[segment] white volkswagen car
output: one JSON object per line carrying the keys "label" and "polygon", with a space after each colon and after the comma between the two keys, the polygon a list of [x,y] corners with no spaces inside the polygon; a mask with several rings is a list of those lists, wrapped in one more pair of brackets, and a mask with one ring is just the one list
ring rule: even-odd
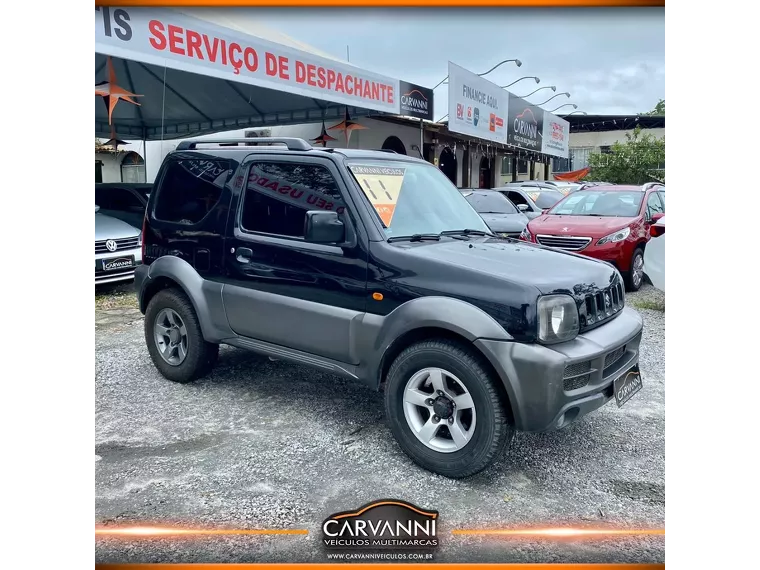
{"label": "white volkswagen car", "polygon": [[95,205],[95,285],[122,281],[128,281],[134,279],[135,267],[142,263],[141,247],[142,247],[141,230],[134,227],[121,220],[102,214],[98,213],[99,206]]}
{"label": "white volkswagen car", "polygon": [[650,226],[650,232],[652,237],[646,246],[644,254],[644,273],[652,283],[654,287],[664,292],[665,290],[665,218],[664,216]]}

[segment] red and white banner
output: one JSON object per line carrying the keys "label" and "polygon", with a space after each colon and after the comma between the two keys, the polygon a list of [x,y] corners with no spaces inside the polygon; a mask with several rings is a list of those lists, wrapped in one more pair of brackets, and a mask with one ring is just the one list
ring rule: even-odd
{"label": "red and white banner", "polygon": [[569,139],[570,133],[569,122],[554,115],[548,112],[544,112],[542,144],[541,152],[545,154],[562,158],[569,158]]}
{"label": "red and white banner", "polygon": [[355,67],[223,27],[167,9],[149,8],[95,8],[95,51],[102,54],[259,86],[346,105],[399,114],[399,81]]}

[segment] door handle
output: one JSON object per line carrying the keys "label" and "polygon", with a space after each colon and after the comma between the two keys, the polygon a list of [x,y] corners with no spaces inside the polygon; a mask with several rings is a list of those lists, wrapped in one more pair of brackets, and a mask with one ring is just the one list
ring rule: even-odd
{"label": "door handle", "polygon": [[236,260],[241,263],[250,263],[253,253],[251,249],[245,247],[241,247],[236,249]]}

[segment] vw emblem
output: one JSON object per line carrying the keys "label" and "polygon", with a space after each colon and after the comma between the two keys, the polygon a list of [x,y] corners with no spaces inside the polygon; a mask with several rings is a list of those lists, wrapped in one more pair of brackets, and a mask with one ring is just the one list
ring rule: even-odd
{"label": "vw emblem", "polygon": [[610,295],[607,293],[606,293],[604,298],[605,302],[605,307],[608,308],[611,306],[611,302]]}
{"label": "vw emblem", "polygon": [[114,240],[110,239],[108,240],[107,240],[105,244],[108,251],[113,252],[117,250],[117,244]]}

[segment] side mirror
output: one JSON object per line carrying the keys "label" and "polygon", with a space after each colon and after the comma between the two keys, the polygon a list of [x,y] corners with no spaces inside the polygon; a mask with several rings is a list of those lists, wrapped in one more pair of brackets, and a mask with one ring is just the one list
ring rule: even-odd
{"label": "side mirror", "polygon": [[517,207],[518,210],[523,213],[527,212],[530,209],[528,205],[526,204],[518,204]]}
{"label": "side mirror", "polygon": [[101,208],[97,205],[95,205],[95,212],[97,213],[100,209]]}
{"label": "side mirror", "polygon": [[340,243],[345,241],[345,227],[343,223],[336,212],[328,211],[307,211],[306,215],[304,233],[305,241],[313,243],[331,244]]}
{"label": "side mirror", "polygon": [[664,217],[665,214],[660,212],[661,213],[654,213],[651,217],[651,223],[657,223],[660,219]]}

